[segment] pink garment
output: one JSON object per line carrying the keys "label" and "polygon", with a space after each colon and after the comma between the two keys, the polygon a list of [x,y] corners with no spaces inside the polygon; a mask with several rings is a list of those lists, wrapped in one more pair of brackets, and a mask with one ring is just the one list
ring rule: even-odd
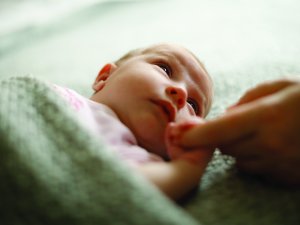
{"label": "pink garment", "polygon": [[73,90],[55,85],[53,85],[55,91],[63,97],[72,107],[75,110],[85,126],[101,139],[122,159],[128,162],[129,164],[134,165],[147,162],[152,162],[163,161],[162,158],[145,150],[145,149],[138,146],[137,141],[135,137],[131,131],[122,123],[120,121],[116,114],[108,107],[106,105],[93,101],[82,96],[74,91]]}

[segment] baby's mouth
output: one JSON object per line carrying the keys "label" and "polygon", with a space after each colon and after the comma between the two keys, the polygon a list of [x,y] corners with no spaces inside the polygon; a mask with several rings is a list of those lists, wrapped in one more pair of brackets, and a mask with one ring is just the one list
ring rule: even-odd
{"label": "baby's mouth", "polygon": [[152,102],[160,107],[167,117],[168,118],[168,122],[174,122],[175,120],[176,114],[176,110],[174,106],[169,102],[164,100],[153,100]]}

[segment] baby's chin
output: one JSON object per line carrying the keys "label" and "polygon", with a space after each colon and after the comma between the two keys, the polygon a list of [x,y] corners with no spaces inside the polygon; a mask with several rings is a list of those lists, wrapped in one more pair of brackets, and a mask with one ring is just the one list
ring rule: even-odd
{"label": "baby's chin", "polygon": [[152,149],[148,150],[148,151],[161,157],[165,160],[169,160],[169,157],[166,150],[165,145],[164,148],[156,149]]}
{"label": "baby's chin", "polygon": [[131,130],[136,138],[139,146],[140,146],[149,152],[150,152],[159,156],[165,159],[168,158],[166,146],[165,141],[165,128],[156,126],[145,126],[147,125],[142,126],[138,125],[139,126],[127,126],[132,129]]}
{"label": "baby's chin", "polygon": [[[163,142],[163,144],[157,144],[157,141],[159,138],[154,139],[150,140],[143,140],[138,138],[138,142],[140,146],[147,150],[149,152],[159,156],[166,160],[168,160],[169,157],[168,156],[166,146]],[[160,143],[162,143],[161,140]]]}

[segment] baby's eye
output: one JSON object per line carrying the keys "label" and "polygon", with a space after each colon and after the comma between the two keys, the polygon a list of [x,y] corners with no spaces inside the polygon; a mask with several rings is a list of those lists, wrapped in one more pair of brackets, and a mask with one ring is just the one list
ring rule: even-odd
{"label": "baby's eye", "polygon": [[162,63],[157,64],[158,68],[159,66],[170,78],[172,75],[172,71],[170,67],[171,66],[166,65],[168,64]]}
{"label": "baby's eye", "polygon": [[198,103],[197,104],[196,100],[190,98],[189,97],[187,101],[188,103],[193,109],[196,115],[199,115],[200,113],[200,109]]}

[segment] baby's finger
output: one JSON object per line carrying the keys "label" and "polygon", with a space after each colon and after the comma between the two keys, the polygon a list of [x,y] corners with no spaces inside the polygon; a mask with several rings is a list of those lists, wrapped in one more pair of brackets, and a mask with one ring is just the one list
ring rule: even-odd
{"label": "baby's finger", "polygon": [[187,161],[192,164],[199,166],[203,166],[203,168],[205,168],[207,164],[211,159],[213,154],[213,150],[203,149],[201,150],[195,150],[183,153],[178,159],[184,160]]}
{"label": "baby's finger", "polygon": [[[172,141],[172,137],[170,137],[169,133],[172,128],[174,125],[174,123],[170,123],[167,128],[166,131],[166,142],[168,157],[169,155],[170,160],[184,160],[192,164],[200,166],[206,165],[210,160],[212,156],[214,150],[210,149],[188,149],[188,150],[176,144]],[[189,123],[181,124],[181,125],[186,127],[188,130],[191,126],[195,126],[194,125],[193,121],[192,123],[188,122]]]}

